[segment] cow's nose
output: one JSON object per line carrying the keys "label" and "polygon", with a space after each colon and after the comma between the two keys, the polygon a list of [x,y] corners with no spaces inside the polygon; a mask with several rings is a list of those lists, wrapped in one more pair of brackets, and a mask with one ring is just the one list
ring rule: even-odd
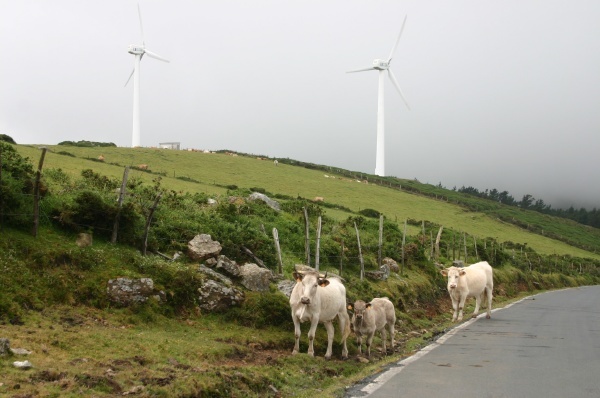
{"label": "cow's nose", "polygon": [[451,284],[448,286],[452,289],[456,288],[456,284]]}
{"label": "cow's nose", "polygon": [[306,297],[302,297],[301,299],[301,303],[304,304],[310,304],[310,299]]}

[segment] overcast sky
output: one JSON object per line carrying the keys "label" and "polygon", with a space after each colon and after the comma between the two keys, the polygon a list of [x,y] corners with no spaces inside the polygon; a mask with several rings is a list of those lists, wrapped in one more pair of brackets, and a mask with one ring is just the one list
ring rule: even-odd
{"label": "overcast sky", "polygon": [[[216,1],[140,0],[146,48],[172,61],[168,64],[145,56],[141,64],[141,146],[156,146],[161,142],[180,142],[182,148],[225,149],[324,164],[373,174],[375,169],[377,72],[346,74],[348,70],[369,67],[375,58],[387,58],[406,14],[408,19],[391,67],[412,109],[408,111],[390,82],[386,78],[386,174],[452,188],[462,186],[506,190],[518,201],[527,193],[555,207],[600,207],[600,2],[596,0],[360,0],[222,0]],[[131,146],[133,84],[123,87],[133,68],[134,56],[126,52],[129,44],[142,44],[136,0],[0,0],[0,133],[8,134],[21,144],[56,144],[64,140],[113,142],[119,146]]]}

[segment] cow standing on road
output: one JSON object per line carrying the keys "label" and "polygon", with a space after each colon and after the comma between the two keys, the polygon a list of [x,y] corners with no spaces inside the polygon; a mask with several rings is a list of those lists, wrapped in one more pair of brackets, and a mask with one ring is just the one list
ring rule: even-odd
{"label": "cow standing on road", "polygon": [[338,317],[343,346],[342,355],[344,359],[348,357],[346,340],[350,332],[350,322],[346,307],[346,290],[339,278],[333,277],[328,278],[314,271],[294,272],[293,276],[297,282],[290,296],[291,313],[295,328],[295,344],[292,354],[297,354],[299,350],[299,342],[301,334],[300,323],[306,321],[310,322],[310,328],[308,332],[309,345],[308,354],[314,357],[314,349],[313,345],[316,329],[319,322],[323,323],[327,331],[328,343],[325,359],[329,359],[332,354],[332,345],[334,337],[334,331],[333,320]]}
{"label": "cow standing on road", "polygon": [[349,309],[353,310],[354,314],[351,321],[357,338],[358,353],[362,355],[362,335],[366,336],[367,355],[370,357],[370,351],[373,338],[376,331],[380,331],[383,347],[383,352],[386,353],[386,326],[388,327],[391,341],[391,349],[394,350],[394,328],[396,320],[394,305],[386,296],[382,298],[374,298],[371,302],[366,303],[362,300],[357,300],[353,305],[349,305]]}
{"label": "cow standing on road", "polygon": [[463,310],[465,302],[468,297],[476,297],[476,305],[472,317],[475,318],[478,314],[484,293],[487,295],[487,319],[491,317],[492,298],[493,286],[493,272],[492,268],[486,261],[482,261],[464,268],[452,267],[441,270],[442,275],[447,276],[448,280],[447,288],[451,298],[454,311],[452,321],[461,321],[463,317]]}

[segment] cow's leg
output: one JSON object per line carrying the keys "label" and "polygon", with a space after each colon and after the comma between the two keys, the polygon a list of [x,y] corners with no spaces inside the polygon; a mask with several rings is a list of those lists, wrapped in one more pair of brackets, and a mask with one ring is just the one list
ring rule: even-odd
{"label": "cow's leg", "polygon": [[342,338],[342,358],[347,360],[348,356],[348,352],[346,340],[350,332],[349,326],[350,322],[348,315],[345,309],[344,309],[343,313],[338,315],[339,321],[340,330]]}
{"label": "cow's leg", "polygon": [[458,304],[458,316],[457,320],[460,321],[462,321],[463,317],[463,311],[466,299],[466,295],[462,295]]}
{"label": "cow's leg", "polygon": [[487,303],[487,313],[486,318],[489,319],[491,318],[492,300],[492,292],[493,290],[490,286],[486,287]]}
{"label": "cow's leg", "polygon": [[381,330],[381,336],[383,348],[383,353],[386,354],[387,354],[386,343],[387,338],[387,334],[386,330],[385,325],[384,326]]}
{"label": "cow's leg", "polygon": [[394,351],[394,339],[395,329],[394,324],[393,322],[388,324],[389,326],[389,330],[391,342],[391,348],[392,354]]}
{"label": "cow's leg", "polygon": [[452,298],[453,314],[452,322],[456,321],[457,319],[458,311],[458,307],[459,301],[454,298]]}
{"label": "cow's leg", "polygon": [[301,332],[300,323],[298,319],[293,315],[292,314],[294,324],[295,332],[294,331],[295,337],[295,343],[294,348],[292,354],[294,355],[298,353],[299,351],[299,341],[301,336]]}
{"label": "cow's leg", "polygon": [[480,295],[476,295],[475,297],[476,301],[475,309],[472,315],[472,318],[476,318],[479,312],[480,307],[481,305],[482,297],[484,293],[483,291]]}
{"label": "cow's leg", "polygon": [[314,340],[318,323],[318,316],[314,316],[311,320],[311,325],[308,334],[309,344],[308,351],[308,355],[315,357],[314,356]]}
{"label": "cow's leg", "polygon": [[361,354],[362,354],[362,335],[359,331],[355,330],[355,332],[357,339],[358,353]]}
{"label": "cow's leg", "polygon": [[366,342],[367,352],[367,356],[370,358],[371,345],[374,337],[375,331],[374,329],[371,333],[370,331],[369,334],[367,336]]}
{"label": "cow's leg", "polygon": [[325,359],[330,359],[332,354],[332,347],[334,336],[334,327],[332,321],[327,321],[323,323],[327,331],[328,341],[327,350],[325,355]]}

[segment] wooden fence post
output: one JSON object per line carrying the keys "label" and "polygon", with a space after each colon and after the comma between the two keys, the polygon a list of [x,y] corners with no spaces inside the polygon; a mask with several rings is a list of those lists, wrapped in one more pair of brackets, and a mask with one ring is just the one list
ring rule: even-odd
{"label": "wooden fence post", "polygon": [[468,264],[468,258],[467,245],[466,236],[466,232],[463,232],[463,239],[464,253],[465,257],[464,258],[465,264]]}
{"label": "wooden fence post", "polygon": [[274,227],[272,231],[275,243],[276,251],[277,251],[278,265],[278,270],[280,275],[284,274],[283,273],[282,268],[282,258],[278,234],[278,230]]}
{"label": "wooden fence post", "polygon": [[315,268],[318,272],[319,270],[320,248],[320,240],[321,234],[322,220],[321,216],[318,217],[317,234],[316,242],[315,259]]}
{"label": "wooden fence post", "polygon": [[383,215],[380,215],[379,226],[379,230],[378,251],[378,267],[380,268],[382,264],[382,255],[383,235]]}
{"label": "wooden fence post", "polygon": [[125,195],[127,179],[128,178],[129,166],[126,166],[124,172],[118,200],[118,209],[117,214],[115,218],[111,240],[111,243],[115,244],[117,240],[118,231],[120,215],[122,207],[123,200]]}
{"label": "wooden fence post", "polygon": [[155,199],[154,203],[153,204],[150,209],[148,217],[146,222],[144,234],[144,243],[142,253],[145,257],[147,250],[147,242],[150,225],[153,217],[153,215],[158,205],[160,199],[163,193],[164,192],[159,192]]}
{"label": "wooden fence post", "polygon": [[34,203],[34,211],[33,228],[32,235],[37,238],[39,223],[39,188],[41,176],[41,171],[43,166],[44,160],[46,154],[47,148],[43,147],[42,152],[38,166],[35,179],[34,186],[34,191],[33,195]]}
{"label": "wooden fence post", "polygon": [[440,256],[440,243],[441,237],[443,230],[443,226],[440,226],[440,227],[437,234],[435,244],[435,259],[438,260]]}
{"label": "wooden fence post", "polygon": [[359,232],[357,227],[356,222],[354,222],[354,226],[356,231],[358,246],[359,255],[359,259],[361,267],[360,276],[360,280],[362,281],[364,277],[364,262],[363,260],[361,246]]}
{"label": "wooden fence post", "polygon": [[342,276],[343,264],[344,246],[344,243],[342,239],[341,243],[341,247],[340,264],[340,269],[339,271],[340,277]]}
{"label": "wooden fence post", "polygon": [[309,220],[307,211],[306,207],[303,207],[304,216],[305,220],[305,253],[306,265],[310,265],[310,252],[309,231]]}
{"label": "wooden fence post", "polygon": [[402,241],[402,251],[401,249],[402,257],[402,264],[401,268],[400,275],[404,275],[403,270],[404,272],[405,258],[405,249],[406,235],[407,221],[405,218],[404,227]]}

